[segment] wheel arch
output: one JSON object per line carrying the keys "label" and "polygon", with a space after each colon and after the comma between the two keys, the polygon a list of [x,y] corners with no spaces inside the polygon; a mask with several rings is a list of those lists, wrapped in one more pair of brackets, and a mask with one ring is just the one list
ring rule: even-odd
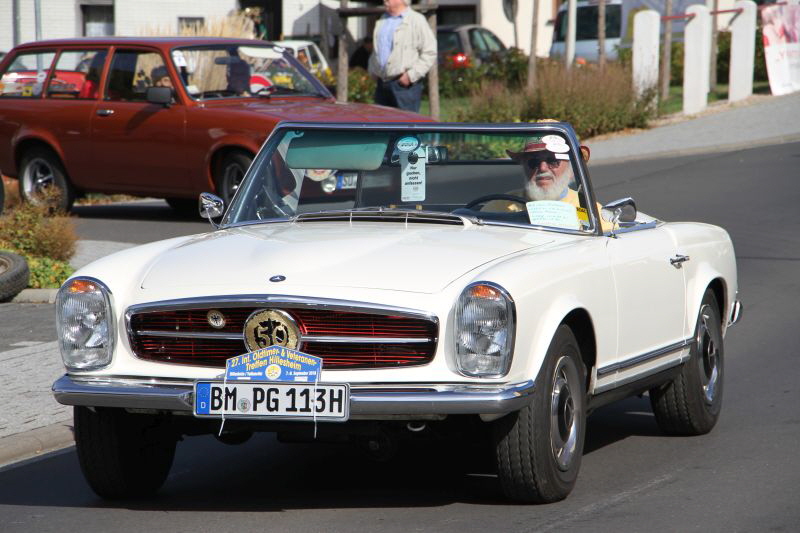
{"label": "wheel arch", "polygon": [[30,150],[37,147],[46,149],[54,153],[59,159],[64,171],[69,179],[69,173],[64,162],[64,156],[57,144],[44,138],[31,136],[18,141],[14,149],[14,159],[17,175],[16,177],[19,178],[20,166],[25,153]]}
{"label": "wheel arch", "polygon": [[585,308],[576,308],[569,312],[562,321],[561,324],[568,326],[573,333],[578,343],[581,353],[581,357],[584,363],[586,371],[586,391],[590,391],[590,385],[592,374],[592,370],[596,365],[596,337],[593,322],[589,313]]}
{"label": "wheel arch", "polygon": [[206,177],[209,185],[216,194],[218,193],[214,177],[219,170],[225,157],[229,154],[239,152],[246,154],[251,158],[255,158],[255,155],[258,151],[258,147],[251,146],[250,143],[231,143],[216,146],[210,151],[206,168]]}

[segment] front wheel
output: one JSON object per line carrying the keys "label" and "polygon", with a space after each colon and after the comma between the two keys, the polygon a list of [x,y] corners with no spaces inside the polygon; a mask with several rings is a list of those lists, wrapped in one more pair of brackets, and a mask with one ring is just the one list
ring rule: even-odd
{"label": "front wheel", "polygon": [[545,362],[536,381],[531,403],[519,411],[508,415],[495,423],[494,432],[498,472],[504,493],[513,500],[530,503],[550,503],[564,499],[571,491],[576,481],[582,457],[586,426],[585,389],[585,369],[578,344],[571,330],[562,324],[557,331],[549,348]]}
{"label": "front wheel", "polygon": [[701,304],[696,323],[694,341],[691,348],[689,360],[684,363],[681,373],[668,384],[650,390],[651,405],[658,425],[664,433],[672,435],[699,435],[708,433],[715,425],[721,410],[723,388],[724,352],[721,325],[718,304],[713,292],[709,289],[705,294]]}
{"label": "front wheel", "polygon": [[176,435],[158,418],[151,415],[131,414],[120,408],[94,408],[75,406],[74,418],[76,449],[82,472],[93,491],[103,498],[110,499],[147,496],[158,490],[165,481],[173,461],[176,444]]}
{"label": "front wheel", "polygon": [[224,200],[226,206],[228,206],[242,182],[245,174],[252,161],[252,157],[248,154],[244,152],[231,152],[224,157],[221,164],[215,173],[214,177],[218,195]]}
{"label": "front wheel", "polygon": [[60,159],[51,150],[41,147],[37,147],[26,151],[21,160],[19,178],[19,192],[23,200],[34,204],[47,203],[55,210],[66,212],[71,208],[75,198],[75,191],[68,179]]}

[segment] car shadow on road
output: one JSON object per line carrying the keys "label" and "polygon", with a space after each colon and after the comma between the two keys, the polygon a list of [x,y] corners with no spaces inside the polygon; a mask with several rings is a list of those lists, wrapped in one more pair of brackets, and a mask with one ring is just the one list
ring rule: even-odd
{"label": "car shadow on road", "polygon": [[[161,512],[165,511],[278,512],[289,510],[319,509],[437,507],[458,503],[497,506],[510,505],[503,495],[497,476],[489,441],[468,443],[425,441],[405,445],[391,460],[380,461],[370,457],[362,450],[349,445],[325,443],[307,444],[280,444],[272,434],[259,434],[240,446],[223,445],[210,436],[190,437],[179,443],[175,462],[165,484],[156,496],[147,499],[106,501],[95,496],[84,479],[73,449],[0,471],[0,505],[124,509]],[[597,410],[589,417],[584,454],[591,454],[631,436],[660,436],[646,398],[632,398]]]}
{"label": "car shadow on road", "polygon": [[648,397],[631,397],[600,408],[595,411],[587,418],[587,433],[584,448],[584,455],[589,454],[624,439],[635,436],[654,437],[664,436],[657,426]]}

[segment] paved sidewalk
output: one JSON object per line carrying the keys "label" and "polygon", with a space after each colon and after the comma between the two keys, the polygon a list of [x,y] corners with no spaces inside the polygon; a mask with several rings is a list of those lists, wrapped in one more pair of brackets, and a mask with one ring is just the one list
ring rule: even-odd
{"label": "paved sidewalk", "polygon": [[[604,164],[636,159],[728,150],[800,140],[800,92],[782,97],[761,97],[742,104],[715,107],[700,116],[632,134],[615,135],[587,141],[592,151],[592,164]],[[71,421],[72,409],[55,402],[50,391],[53,381],[64,372],[56,342],[45,342],[0,353],[0,404],[5,408],[0,413],[0,466],[72,444]],[[104,241],[79,241],[77,252],[71,263],[78,268],[98,258],[134,245]],[[53,302],[56,290],[25,290],[14,301]]]}
{"label": "paved sidewalk", "polygon": [[789,95],[778,97],[754,96],[752,100],[734,104],[715,105],[695,118],[685,119],[678,118],[677,122],[631,134],[615,134],[587,140],[586,144],[591,147],[591,162],[603,164],[654,157],[687,155],[708,152],[724,151],[800,140],[800,91]]}

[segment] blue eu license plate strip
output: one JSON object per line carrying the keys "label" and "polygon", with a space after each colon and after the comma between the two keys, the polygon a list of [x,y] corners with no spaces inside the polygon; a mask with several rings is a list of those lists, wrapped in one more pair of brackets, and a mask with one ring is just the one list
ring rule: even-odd
{"label": "blue eu license plate strip", "polygon": [[195,382],[194,397],[194,415],[200,417],[265,418],[292,420],[343,421],[349,419],[350,390],[347,384],[282,383],[276,382],[211,382]]}

